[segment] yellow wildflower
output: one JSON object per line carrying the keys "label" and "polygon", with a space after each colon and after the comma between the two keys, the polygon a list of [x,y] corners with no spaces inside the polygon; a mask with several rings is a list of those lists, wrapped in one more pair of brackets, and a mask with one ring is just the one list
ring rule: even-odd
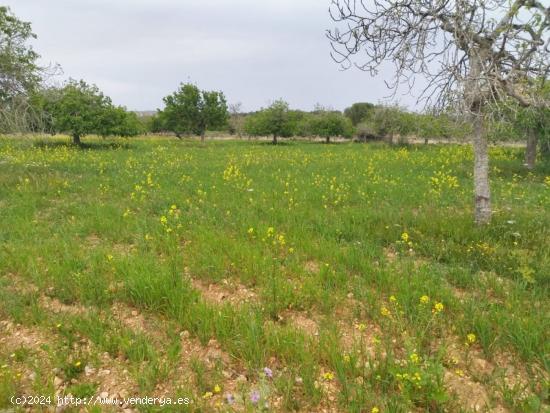
{"label": "yellow wildflower", "polygon": [[436,302],[432,311],[435,313],[439,313],[443,311],[444,307],[444,305],[440,302]]}
{"label": "yellow wildflower", "polygon": [[334,374],[331,372],[327,372],[323,374],[323,378],[328,381],[330,381],[334,379]]}
{"label": "yellow wildflower", "polygon": [[221,392],[221,388],[217,383],[214,387],[213,391],[215,392],[213,393],[217,393],[216,394]]}
{"label": "yellow wildflower", "polygon": [[382,316],[389,317],[391,314],[390,310],[386,307],[383,306],[381,309],[381,312]]}
{"label": "yellow wildflower", "polygon": [[427,295],[424,295],[420,297],[420,302],[421,304],[425,304],[429,303],[430,299]]}

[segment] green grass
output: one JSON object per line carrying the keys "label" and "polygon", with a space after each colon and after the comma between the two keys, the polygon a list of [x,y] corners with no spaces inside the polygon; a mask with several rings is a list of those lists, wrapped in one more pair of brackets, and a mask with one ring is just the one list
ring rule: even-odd
{"label": "green grass", "polygon": [[[36,379],[45,382],[60,370],[71,384],[66,390],[86,396],[99,389],[83,372],[84,364],[93,365],[104,351],[131,371],[139,395],[154,394],[166,383],[174,381],[176,365],[188,355],[178,336],[185,330],[198,344],[184,368],[186,380],[170,391],[195,399],[194,409],[259,410],[267,401],[273,410],[311,411],[325,407],[346,411],[467,411],[473,409],[453,383],[466,389],[483,388],[486,405],[519,412],[536,412],[548,407],[550,244],[550,165],[540,164],[534,172],[523,170],[521,150],[497,147],[491,150],[494,218],[490,226],[477,228],[472,219],[472,153],[468,146],[399,146],[290,142],[276,146],[258,142],[212,141],[205,144],[161,138],[142,138],[120,142],[90,138],[84,150],[66,144],[65,138],[5,138],[0,138],[0,318],[49,334],[50,356],[42,363]],[[10,393],[34,394],[28,384],[16,375],[41,357],[23,352],[11,357],[7,348],[0,378],[0,403],[8,408]],[[118,319],[112,308],[118,302],[157,321],[157,329],[140,331]],[[228,357],[217,364],[208,362],[204,352],[214,345]],[[241,303],[230,298],[247,288],[255,298]],[[51,312],[43,304],[44,299],[60,302],[63,311]],[[208,284],[227,292],[228,300],[208,293]],[[230,392],[237,401],[227,405],[221,394]],[[299,319],[310,320],[316,331],[300,326]],[[228,369],[248,377],[244,381],[223,372]],[[256,405],[248,397],[259,390],[262,400]],[[479,359],[491,366],[490,371],[479,371]],[[264,377],[263,367],[273,368],[273,378]],[[510,384],[510,369],[521,378]],[[467,345],[467,334],[475,334],[474,342]],[[63,310],[82,307],[79,313]],[[211,391],[217,383],[223,391]]]}

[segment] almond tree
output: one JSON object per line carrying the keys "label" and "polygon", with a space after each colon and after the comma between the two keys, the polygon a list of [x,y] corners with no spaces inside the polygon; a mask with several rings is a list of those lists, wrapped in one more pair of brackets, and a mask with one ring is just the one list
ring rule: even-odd
{"label": "almond tree", "polygon": [[[354,65],[374,75],[384,61],[391,61],[395,66],[395,77],[387,84],[395,92],[400,84],[405,83],[411,88],[417,75],[424,77],[428,82],[420,97],[428,107],[445,108],[452,106],[468,116],[473,128],[475,219],[478,224],[489,223],[491,216],[488,145],[485,130],[486,109],[489,104],[503,102],[511,98],[524,107],[549,107],[549,102],[536,92],[543,87],[550,70],[550,7],[541,0],[363,0],[332,0],[330,14],[338,27],[327,32],[333,48],[333,58],[346,67]],[[359,52],[364,59],[359,62],[351,62]]]}

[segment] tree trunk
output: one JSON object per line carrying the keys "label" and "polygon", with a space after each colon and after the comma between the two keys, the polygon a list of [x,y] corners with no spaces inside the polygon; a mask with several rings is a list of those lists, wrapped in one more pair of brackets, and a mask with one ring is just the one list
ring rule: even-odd
{"label": "tree trunk", "polygon": [[488,145],[485,133],[483,116],[479,111],[473,114],[473,138],[474,160],[474,184],[475,206],[475,221],[478,225],[489,224],[491,217],[490,186],[489,179],[489,164]]}
{"label": "tree trunk", "polygon": [[526,168],[530,170],[534,169],[536,160],[536,155],[537,149],[538,139],[535,129],[529,128],[527,132],[528,135],[527,140],[525,155],[525,164]]}
{"label": "tree trunk", "polygon": [[205,131],[202,131],[200,135],[201,141],[201,143],[204,143],[205,139]]}
{"label": "tree trunk", "polygon": [[272,142],[275,146],[278,142],[277,139],[277,135],[275,134],[274,133]]}
{"label": "tree trunk", "polygon": [[329,144],[330,142],[330,138],[328,135],[326,138],[326,143]]}
{"label": "tree trunk", "polygon": [[542,159],[546,160],[550,160],[550,137],[546,137],[545,139],[541,139],[540,143],[540,152]]}
{"label": "tree trunk", "polygon": [[483,76],[483,66],[482,61],[487,52],[486,50],[474,49],[469,53],[470,63],[470,69],[469,78],[466,85],[465,96],[468,109],[469,107],[473,129],[474,171],[474,217],[476,224],[481,225],[488,224],[491,219],[490,182],[489,179],[489,163],[488,144],[484,126],[484,117],[483,112],[484,100],[483,93],[485,86]]}
{"label": "tree trunk", "polygon": [[73,144],[77,145],[81,145],[80,135],[76,134],[74,134],[73,137]]}
{"label": "tree trunk", "polygon": [[427,138],[424,139],[424,144],[427,145],[428,145],[429,141],[429,139]]}
{"label": "tree trunk", "polygon": [[393,133],[390,133],[389,138],[389,144],[392,145],[393,145]]}

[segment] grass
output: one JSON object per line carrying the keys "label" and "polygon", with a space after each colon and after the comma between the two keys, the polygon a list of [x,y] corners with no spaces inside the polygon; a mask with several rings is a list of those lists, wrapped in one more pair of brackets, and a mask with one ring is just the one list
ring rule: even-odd
{"label": "grass", "polygon": [[[3,344],[0,348],[0,407],[11,407],[10,395],[70,394],[88,397],[98,393],[190,397],[193,401],[186,411],[318,411],[326,408],[352,412],[467,411],[498,409],[513,412],[538,412],[548,408],[550,237],[550,165],[541,164],[531,173],[522,168],[522,152],[516,148],[491,148],[494,217],[491,225],[480,229],[472,224],[472,151],[464,145],[398,146],[293,142],[278,146],[242,141],[212,141],[203,146],[194,141],[150,138],[104,141],[91,138],[84,150],[66,144],[66,138],[4,138],[0,138],[0,310]],[[139,406],[142,411],[181,411],[181,406]],[[28,337],[19,346],[12,337]]]}

